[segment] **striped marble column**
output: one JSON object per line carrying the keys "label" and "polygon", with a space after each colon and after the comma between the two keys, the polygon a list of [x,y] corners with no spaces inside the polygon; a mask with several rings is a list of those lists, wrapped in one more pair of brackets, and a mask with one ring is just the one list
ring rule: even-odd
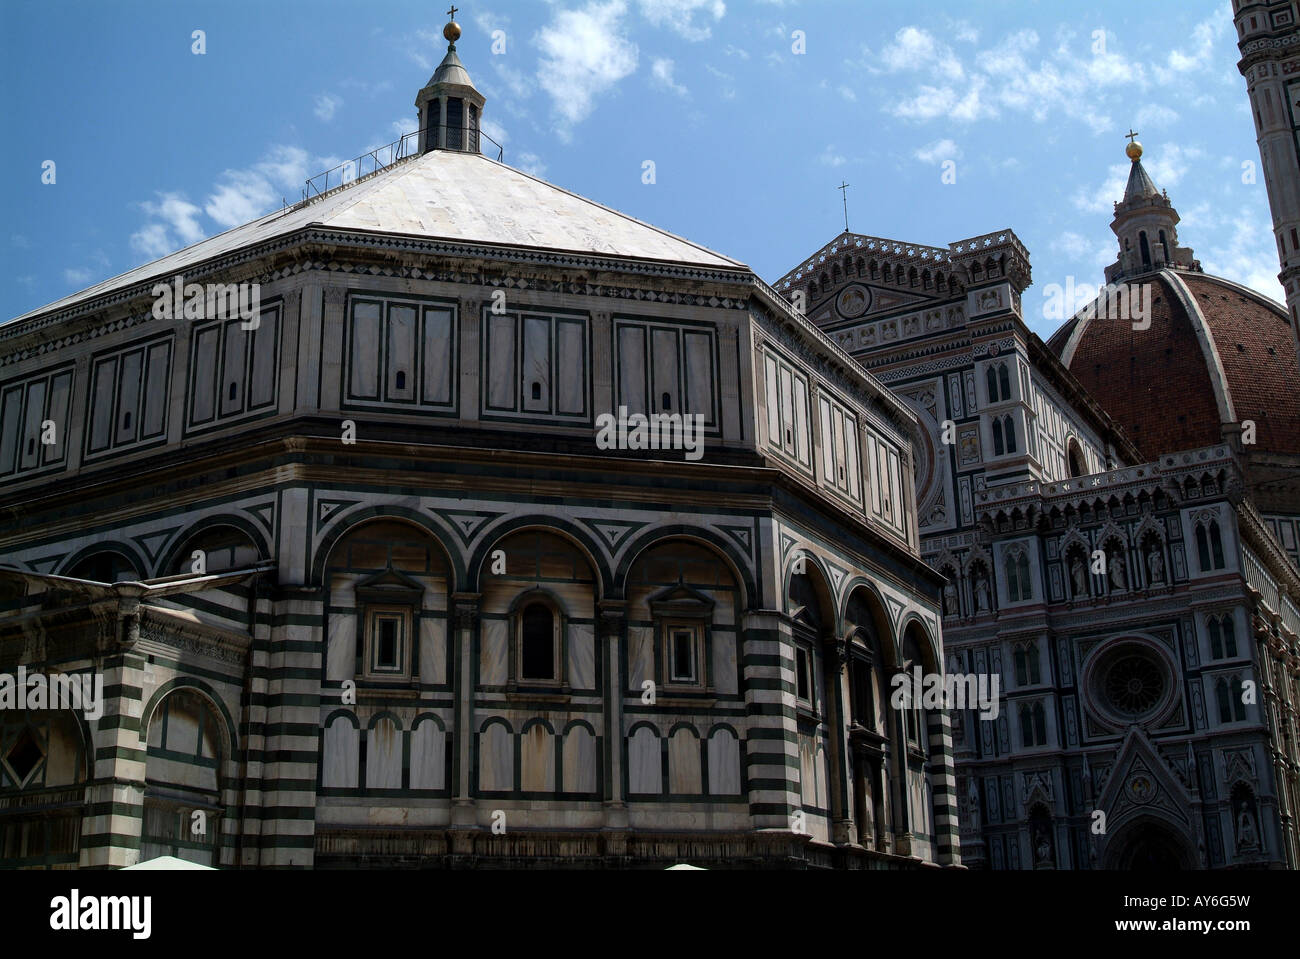
{"label": "striped marble column", "polygon": [[262,822],[259,843],[259,866],[305,868],[313,865],[316,792],[321,731],[320,726],[323,610],[319,592],[307,590],[284,590],[280,595],[269,630],[269,647],[264,668],[252,671],[254,689],[265,683],[265,733],[260,788]]}
{"label": "striped marble column", "polygon": [[939,757],[939,769],[932,771],[930,777],[934,809],[934,825],[936,844],[936,860],[940,865],[961,866],[959,838],[958,803],[955,772],[952,755],[952,738],[949,714],[944,710],[927,712],[928,736],[931,757]]}
{"label": "striped marble column", "polygon": [[[138,863],[142,827],[147,747],[140,737],[145,665],[144,657],[126,649],[104,657],[101,667],[104,679],[102,716],[91,724],[91,739],[94,751],[93,779],[86,788],[87,808],[81,824],[79,867],[84,868],[118,868]],[[114,625],[121,630],[125,625],[120,622]]]}
{"label": "striped marble column", "polygon": [[794,813],[801,807],[799,776],[800,765],[797,736],[794,645],[791,620],[781,612],[768,610],[749,611],[743,616],[741,668],[744,680],[747,717],[746,755],[750,813],[757,829],[791,830]]}

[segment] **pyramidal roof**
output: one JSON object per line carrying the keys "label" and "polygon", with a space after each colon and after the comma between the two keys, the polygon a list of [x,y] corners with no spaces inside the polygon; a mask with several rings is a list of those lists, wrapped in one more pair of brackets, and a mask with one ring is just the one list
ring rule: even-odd
{"label": "pyramidal roof", "polygon": [[549,250],[731,270],[748,270],[744,264],[476,153],[433,150],[420,156],[402,160],[377,173],[305,203],[261,217],[16,318],[22,320],[153,279],[172,276],[207,260],[312,226],[406,236],[427,237],[457,242]]}
{"label": "pyramidal roof", "polygon": [[1125,202],[1146,197],[1162,195],[1156,186],[1139,159],[1135,159],[1132,163],[1124,197]]}

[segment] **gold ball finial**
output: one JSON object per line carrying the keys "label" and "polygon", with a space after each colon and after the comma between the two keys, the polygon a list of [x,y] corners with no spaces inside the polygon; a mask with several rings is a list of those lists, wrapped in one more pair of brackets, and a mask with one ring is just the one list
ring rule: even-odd
{"label": "gold ball finial", "polygon": [[1126,153],[1130,160],[1135,162],[1139,160],[1143,154],[1143,147],[1141,143],[1137,141],[1131,141],[1126,147]]}
{"label": "gold ball finial", "polygon": [[454,43],[461,37],[462,33],[461,27],[453,20],[445,25],[443,31],[443,35],[450,43]]}

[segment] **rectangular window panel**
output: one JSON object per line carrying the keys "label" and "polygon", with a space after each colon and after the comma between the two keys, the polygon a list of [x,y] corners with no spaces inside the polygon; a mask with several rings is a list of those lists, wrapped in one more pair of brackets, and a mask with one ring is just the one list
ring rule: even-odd
{"label": "rectangular window panel", "polygon": [[809,661],[809,654],[800,646],[796,652],[797,693],[798,699],[807,702],[811,702],[811,691]]}
{"label": "rectangular window panel", "polygon": [[47,386],[47,382],[44,378],[28,383],[27,390],[23,444],[20,454],[20,469],[30,469],[36,467],[39,463],[43,452],[40,441]]}
{"label": "rectangular window panel", "polygon": [[686,332],[683,336],[685,359],[685,386],[683,402],[683,411],[704,414],[707,423],[713,423],[716,404],[714,394],[713,359],[713,337],[709,334]]}
{"label": "rectangular window panel", "polygon": [[796,375],[794,382],[794,401],[796,444],[795,455],[800,462],[811,469],[812,463],[810,453],[810,432],[809,425],[810,421],[808,391],[807,381]]}
{"label": "rectangular window panel", "polygon": [[260,312],[258,327],[251,334],[251,381],[248,391],[248,409],[258,409],[273,405],[276,399],[276,375],[279,362],[278,347],[278,329],[279,307]]}
{"label": "rectangular window panel", "polygon": [[68,428],[68,413],[70,406],[72,390],[72,373],[68,371],[54,376],[51,381],[51,392],[48,404],[47,417],[56,423],[55,443],[46,446],[42,466],[62,461],[64,454],[65,435]]}
{"label": "rectangular window panel", "polygon": [[490,315],[488,327],[487,371],[488,379],[488,407],[498,410],[513,411],[518,407],[515,399],[516,373],[516,318],[512,316]]}
{"label": "rectangular window panel", "polygon": [[624,326],[618,329],[619,404],[627,406],[629,414],[646,412],[646,332],[642,327]]}
{"label": "rectangular window panel", "polygon": [[126,444],[134,441],[139,431],[138,411],[141,381],[144,363],[144,350],[133,350],[123,356],[119,381],[118,392],[119,399],[115,421],[114,445]]}
{"label": "rectangular window panel", "polygon": [[860,500],[860,460],[858,444],[858,433],[856,420],[847,414],[844,421],[845,443],[845,456],[848,479],[848,489],[851,496],[856,500]]}
{"label": "rectangular window panel", "polygon": [[396,401],[412,401],[415,395],[415,359],[416,311],[414,307],[402,305],[389,305],[388,312],[386,350],[386,399]]}
{"label": "rectangular window panel", "polygon": [[245,382],[247,334],[241,327],[238,320],[225,323],[222,374],[219,407],[222,416],[234,415],[243,411]]}
{"label": "rectangular window panel", "polygon": [[551,411],[551,322],[549,318],[528,316],[523,319],[523,363],[522,370],[523,410],[547,413]]}
{"label": "rectangular window panel", "polygon": [[669,677],[674,681],[681,682],[696,682],[695,663],[695,636],[692,630],[677,629],[672,631],[672,666]]}
{"label": "rectangular window panel", "polygon": [[353,307],[353,316],[350,333],[350,367],[349,396],[354,398],[379,399],[379,369],[381,349],[383,345],[381,335],[381,305],[373,302],[356,302]]}
{"label": "rectangular window panel", "polygon": [[191,377],[193,392],[191,400],[191,423],[200,424],[211,421],[215,414],[215,404],[217,365],[218,327],[212,326],[198,332],[194,342],[194,348],[192,352]]}
{"label": "rectangular window panel", "polygon": [[766,394],[766,403],[768,426],[768,443],[778,448],[782,446],[782,437],[780,425],[780,408],[778,376],[776,362],[768,355],[764,362],[764,367]]}
{"label": "rectangular window panel", "polygon": [[651,334],[653,368],[651,406],[652,411],[661,412],[678,412],[680,403],[678,334],[675,330],[654,329]]}
{"label": "rectangular window panel", "polygon": [[585,395],[587,375],[586,370],[585,324],[566,320],[556,320],[556,367],[559,373],[556,385],[556,413],[583,415],[586,411]]}
{"label": "rectangular window panel", "polygon": [[6,388],[0,396],[0,475],[7,475],[17,469],[17,453],[20,445],[21,423],[21,410],[23,391],[22,385]]}
{"label": "rectangular window panel", "polygon": [[833,419],[833,435],[835,470],[832,479],[836,486],[843,491],[847,491],[848,487],[847,480],[847,470],[845,464],[843,418],[837,412]]}
{"label": "rectangular window panel", "polygon": [[819,411],[820,439],[824,482],[830,485],[835,485],[836,468],[835,463],[832,424],[831,426],[832,410],[829,401],[821,396],[818,401]]}
{"label": "rectangular window panel", "polygon": [[452,314],[449,309],[425,309],[423,389],[422,398],[426,404],[450,405],[452,397],[453,342],[452,331]]}
{"label": "rectangular window panel", "polygon": [[165,432],[166,419],[169,396],[171,343],[159,343],[150,347],[147,352],[144,401],[141,416],[141,439],[147,439],[162,436]]}
{"label": "rectangular window panel", "polygon": [[787,454],[793,456],[796,448],[795,440],[794,405],[793,395],[792,374],[788,367],[782,366],[779,371],[780,381],[781,411],[781,447]]}
{"label": "rectangular window panel", "polygon": [[[88,450],[92,453],[108,449],[112,441],[114,398],[118,360],[115,356],[96,362],[92,376],[92,403],[90,419],[90,442]],[[208,410],[210,416],[211,410],[209,405]]]}

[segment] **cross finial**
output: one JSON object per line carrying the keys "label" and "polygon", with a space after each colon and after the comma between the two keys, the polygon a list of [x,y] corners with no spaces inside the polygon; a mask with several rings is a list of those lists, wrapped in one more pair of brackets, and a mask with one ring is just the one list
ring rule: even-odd
{"label": "cross finial", "polygon": [[1130,132],[1125,136],[1132,142],[1139,134],[1135,132],[1130,127]]}
{"label": "cross finial", "polygon": [[846,192],[850,185],[843,181],[837,189],[841,189],[844,204],[845,224],[845,232],[849,233],[849,228],[847,208],[847,192]]}
{"label": "cross finial", "polygon": [[455,15],[459,10],[453,5],[448,12],[448,17],[454,21]]}

